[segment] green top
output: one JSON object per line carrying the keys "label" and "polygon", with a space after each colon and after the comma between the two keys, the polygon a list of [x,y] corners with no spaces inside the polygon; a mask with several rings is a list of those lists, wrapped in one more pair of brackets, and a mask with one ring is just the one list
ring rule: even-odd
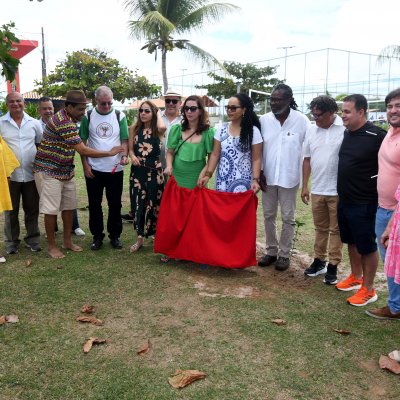
{"label": "green top", "polygon": [[194,143],[186,142],[181,145],[183,141],[182,136],[182,128],[180,124],[172,126],[172,127],[169,133],[167,147],[170,149],[174,150],[179,148],[178,153],[174,156],[173,167],[173,175],[179,186],[192,189],[197,185],[197,181],[200,173],[206,164],[206,156],[211,153],[213,148],[213,142],[215,130],[214,128],[210,128],[203,132],[201,140],[199,143]]}

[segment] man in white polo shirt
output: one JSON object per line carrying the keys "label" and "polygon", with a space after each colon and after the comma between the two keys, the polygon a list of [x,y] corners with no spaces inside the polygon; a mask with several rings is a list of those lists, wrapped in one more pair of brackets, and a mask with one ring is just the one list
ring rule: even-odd
{"label": "man in white polo shirt", "polygon": [[310,126],[306,134],[304,149],[303,172],[303,177],[301,197],[305,204],[309,204],[310,194],[308,188],[309,177],[312,176],[311,189],[312,211],[315,229],[314,254],[314,261],[304,272],[306,276],[314,277],[326,273],[324,283],[333,285],[337,283],[337,267],[342,258],[342,243],[340,237],[337,216],[338,197],[337,190],[338,154],[343,139],[344,129],[342,119],[335,113],[339,110],[336,101],[329,96],[323,95],[313,99],[310,105],[311,113],[316,123]]}
{"label": "man in white polo shirt", "polygon": [[[263,170],[266,177],[267,188],[262,197],[266,237],[266,248],[267,254],[260,259],[258,265],[264,267],[275,263],[275,269],[281,271],[288,269],[290,265],[290,255],[294,236],[296,200],[296,196],[300,181],[302,148],[305,135],[310,123],[306,116],[297,111],[297,105],[293,97],[292,89],[287,84],[278,84],[273,90],[270,97],[271,111],[260,118],[261,128],[263,139]],[[282,230],[279,242],[278,242],[276,225],[278,204],[281,208]]]}

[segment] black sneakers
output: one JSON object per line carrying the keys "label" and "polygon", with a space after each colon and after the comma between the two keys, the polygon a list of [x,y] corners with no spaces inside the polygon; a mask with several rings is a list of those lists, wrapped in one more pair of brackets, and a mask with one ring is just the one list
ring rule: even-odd
{"label": "black sneakers", "polygon": [[321,260],[317,258],[315,258],[312,264],[304,272],[304,274],[310,277],[315,277],[319,275],[324,274],[327,272],[326,262]]}
{"label": "black sneakers", "polygon": [[327,272],[324,279],[324,283],[325,283],[329,285],[333,285],[337,283],[337,265],[333,265],[329,263],[327,267]]}
{"label": "black sneakers", "polygon": [[279,271],[284,271],[288,269],[290,265],[290,259],[285,257],[278,257],[278,258],[275,264],[275,269]]}
{"label": "black sneakers", "polygon": [[121,214],[121,218],[122,222],[127,223],[133,223],[133,216],[129,213],[125,214]]}

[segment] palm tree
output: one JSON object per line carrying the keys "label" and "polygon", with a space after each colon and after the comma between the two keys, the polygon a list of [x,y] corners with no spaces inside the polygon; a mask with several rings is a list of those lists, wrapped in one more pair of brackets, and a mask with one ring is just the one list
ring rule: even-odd
{"label": "palm tree", "polygon": [[146,49],[151,54],[155,53],[155,59],[157,59],[157,52],[161,51],[163,84],[165,93],[168,87],[168,82],[166,68],[166,64],[167,52],[176,49],[185,50],[191,56],[202,61],[202,63],[209,66],[215,64],[224,69],[222,65],[214,56],[185,39],[174,39],[173,35],[187,34],[193,31],[201,29],[206,22],[214,22],[219,20],[227,13],[240,8],[232,4],[212,2],[209,0],[125,0],[125,7],[129,10],[131,17],[136,19],[130,21],[129,26],[132,37],[139,40],[145,39],[146,43],[140,50]]}

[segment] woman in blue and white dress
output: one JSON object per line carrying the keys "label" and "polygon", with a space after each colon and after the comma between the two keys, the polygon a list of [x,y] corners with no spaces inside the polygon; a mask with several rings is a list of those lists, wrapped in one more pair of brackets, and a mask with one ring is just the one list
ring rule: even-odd
{"label": "woman in blue and white dress", "polygon": [[260,178],[262,147],[263,140],[260,131],[260,123],[258,118],[254,111],[254,105],[250,97],[245,94],[239,93],[230,98],[226,107],[229,122],[222,125],[218,128],[214,138],[213,150],[209,158],[206,172],[204,176],[198,180],[198,186],[205,186],[218,165],[217,175],[215,181],[215,189],[219,191],[228,192],[242,192],[252,189],[256,194],[260,189]]}

